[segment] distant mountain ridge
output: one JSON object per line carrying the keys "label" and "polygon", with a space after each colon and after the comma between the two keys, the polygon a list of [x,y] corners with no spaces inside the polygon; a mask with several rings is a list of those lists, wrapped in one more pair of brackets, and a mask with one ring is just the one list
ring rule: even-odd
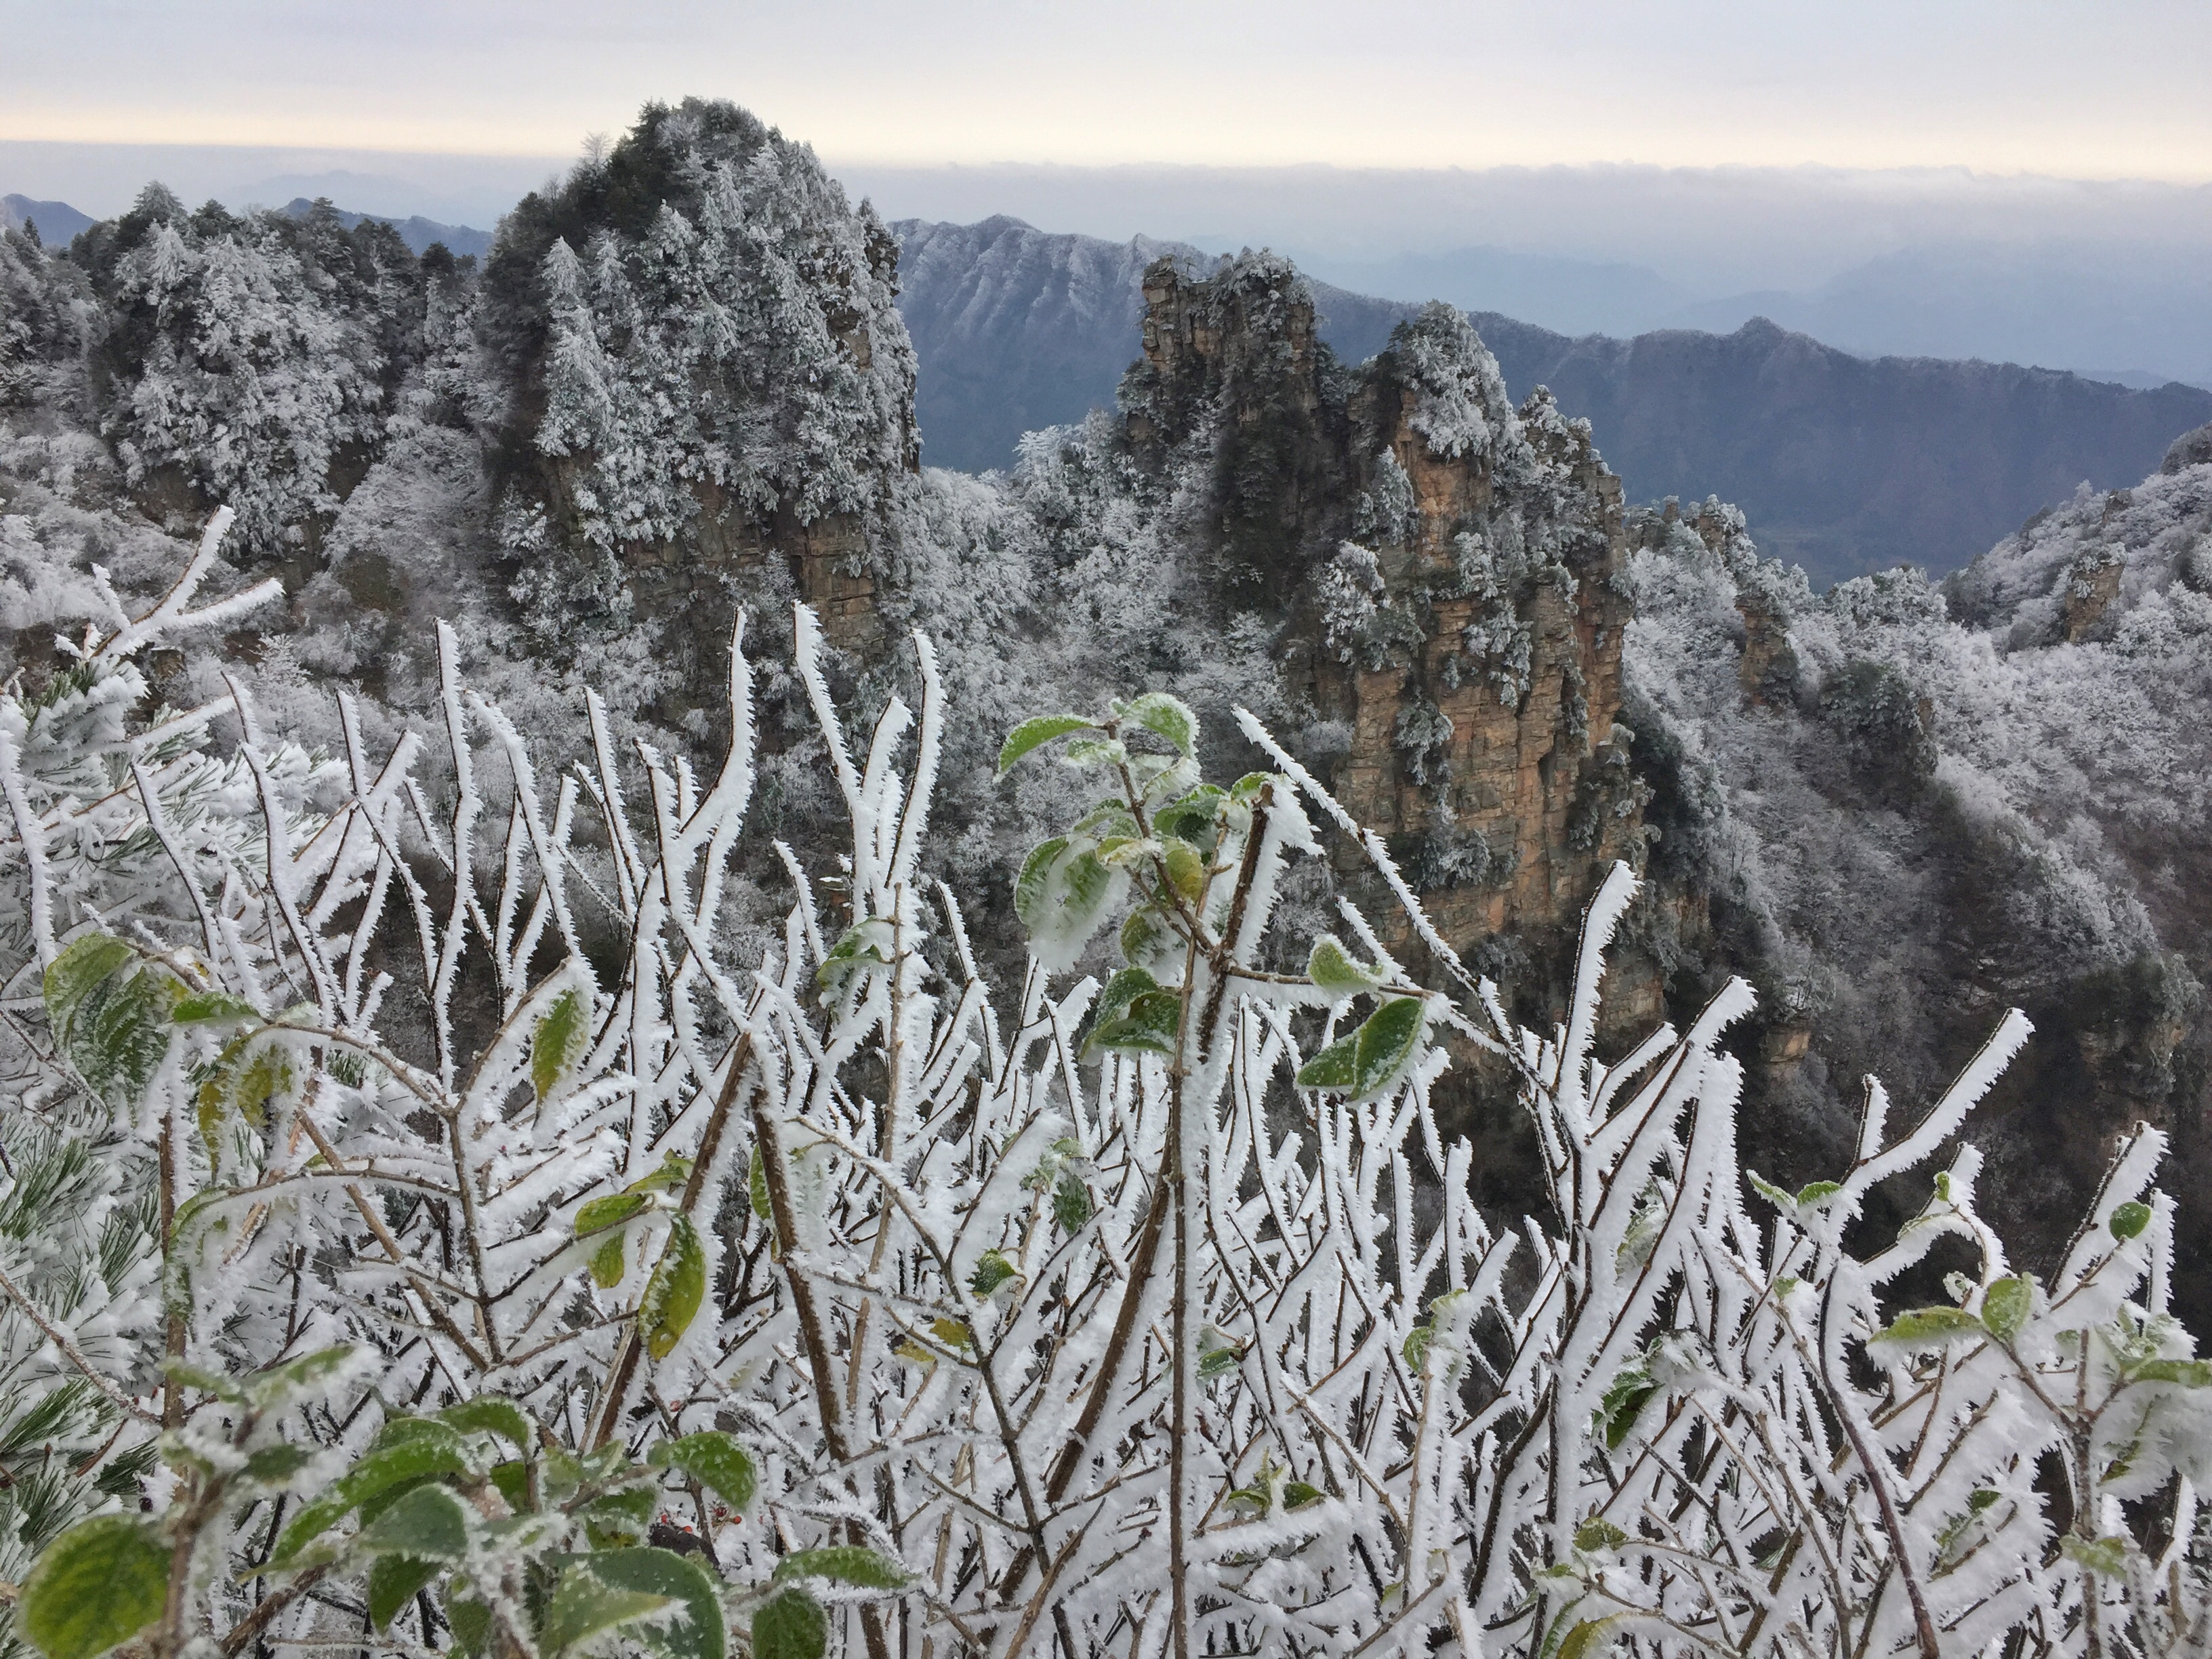
{"label": "distant mountain ridge", "polygon": [[[1567,414],[1590,418],[1632,498],[1720,495],[1750,512],[1769,550],[1802,564],[1820,584],[1906,562],[1942,572],[1964,564],[2076,483],[2118,488],[2154,471],[2175,434],[2212,420],[2212,392],[2178,384],[2138,391],[2059,371],[1923,358],[1862,358],[1758,319],[1724,336],[1675,329],[1623,339],[1568,337],[1490,312],[1471,313],[1516,397],[1547,384]],[[1010,465],[1019,434],[1109,404],[1121,374],[1138,354],[1141,270],[1162,253],[1212,264],[1195,248],[1139,237],[1127,243],[1041,231],[1004,215],[969,226],[900,221],[902,309],[921,362],[917,411],[928,462],[971,471]],[[1313,283],[1323,338],[1349,362],[1372,356],[1418,307]]]}
{"label": "distant mountain ridge", "polygon": [[[341,209],[336,210],[342,224],[349,230],[368,220],[378,220],[392,226],[409,248],[418,256],[434,243],[442,243],[453,255],[483,258],[489,254],[494,238],[493,233],[463,226],[444,224],[417,215],[403,219],[384,215],[356,213]],[[287,204],[283,211],[295,218],[304,216],[314,204],[310,199],[301,196]]]}
{"label": "distant mountain ridge", "polygon": [[64,202],[37,200],[13,193],[0,198],[0,229],[21,228],[27,222],[35,225],[42,242],[50,246],[64,246],[77,234],[97,222]]}

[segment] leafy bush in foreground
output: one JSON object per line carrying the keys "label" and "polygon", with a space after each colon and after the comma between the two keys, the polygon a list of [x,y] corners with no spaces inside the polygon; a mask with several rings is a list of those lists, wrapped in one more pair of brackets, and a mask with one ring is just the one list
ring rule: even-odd
{"label": "leafy bush in foreground", "polygon": [[[0,699],[7,968],[9,1206],[67,1189],[46,1227],[0,1225],[0,1461],[42,1436],[67,1453],[39,1509],[13,1633],[56,1659],[328,1646],[532,1656],[637,1648],[664,1655],[1370,1653],[2188,1654],[2212,1647],[2198,1510],[2212,1372],[2166,1313],[2173,1210],[2149,1185],[2163,1143],[2147,1129],[2124,1146],[2070,1254],[2048,1284],[2017,1273],[1975,1211],[1972,1147],[1928,1175],[1925,1208],[1869,1257],[1844,1249],[1872,1188],[1928,1168],[2027,1035],[2016,1013],[1920,1121],[1900,1131],[1872,1080],[1851,1165],[1793,1194],[1738,1169],[1733,1113],[1741,1073],[1718,1045],[1752,995],[1733,982],[1684,1034],[1662,1026],[1610,1064],[1593,1053],[1606,951],[1635,881],[1617,867],[1595,896],[1565,1024],[1523,1028],[1428,924],[1384,850],[1248,716],[1244,734],[1277,769],[1220,786],[1199,776],[1194,717],[1167,696],[1029,721],[1006,740],[1003,766],[1064,762],[1096,781],[1095,804],[1009,875],[1035,955],[1011,1001],[976,975],[956,896],[921,873],[943,716],[929,641],[915,639],[921,706],[891,702],[859,754],[847,742],[802,609],[796,663],[851,817],[851,851],[820,881],[784,848],[793,899],[777,947],[741,963],[723,950],[723,882],[752,790],[751,669],[732,649],[731,754],[716,776],[607,742],[545,793],[523,737],[445,660],[451,799],[430,800],[418,741],[318,757],[273,740],[240,691],[235,752],[211,749],[209,709],[143,716],[143,649],[268,595],[189,611],[222,527],[156,612],[92,633],[46,694]],[[1456,1048],[1489,1050],[1515,1074],[1544,1155],[1547,1215],[1495,1231],[1469,1200],[1470,1148],[1441,1137],[1427,1096]],[[1317,854],[1316,817],[1358,845],[1404,909],[1386,929],[1346,905],[1341,933],[1263,950],[1285,862]],[[1890,1288],[1947,1236],[1969,1247],[1942,1305],[1901,1307]],[[1068,975],[1110,927],[1121,962],[1105,984]],[[1417,938],[1437,979],[1418,982],[1383,936]]]}

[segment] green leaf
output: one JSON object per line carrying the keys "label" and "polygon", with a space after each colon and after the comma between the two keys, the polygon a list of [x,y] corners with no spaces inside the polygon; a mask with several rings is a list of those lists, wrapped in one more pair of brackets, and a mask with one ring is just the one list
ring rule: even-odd
{"label": "green leaf", "polygon": [[1009,735],[1001,747],[998,763],[998,773],[1002,776],[1023,757],[1045,743],[1072,732],[1093,728],[1093,722],[1085,717],[1065,714],[1036,717],[1020,723]]}
{"label": "green leaf", "polygon": [[1198,724],[1197,718],[1186,704],[1169,694],[1151,691],[1126,705],[1117,704],[1115,711],[1122,720],[1130,720],[1170,743],[1185,758],[1194,757]]}
{"label": "green leaf", "polygon": [[1401,1345],[1401,1356],[1408,1369],[1417,1373],[1422,1369],[1433,1337],[1432,1327],[1426,1322],[1416,1324],[1409,1329]]}
{"label": "green leaf", "polygon": [[1283,1506],[1285,1510],[1296,1510],[1321,1500],[1326,1494],[1320,1489],[1306,1482],[1291,1480],[1283,1488]]}
{"label": "green leaf", "polygon": [[251,1374],[244,1379],[243,1395],[263,1408],[286,1405],[319,1389],[320,1386],[350,1367],[356,1351],[353,1346],[343,1344],[312,1352]]}
{"label": "green leaf", "polygon": [[1796,1206],[1796,1199],[1785,1189],[1765,1180],[1754,1170],[1746,1168],[1745,1174],[1747,1181],[1757,1194],[1786,1214],[1792,1213]]}
{"label": "green leaf", "polygon": [[1344,1093],[1355,1099],[1371,1097],[1394,1085],[1418,1052],[1425,1020],[1425,1000],[1407,997],[1386,1000],[1354,1033],[1338,1040],[1301,1067],[1295,1079],[1297,1086]]}
{"label": "green leaf", "polygon": [[1062,763],[1073,767],[1119,766],[1129,758],[1125,745],[1118,740],[1100,737],[1075,738],[1067,744],[1062,754]]}
{"label": "green leaf", "polygon": [[639,1486],[622,1489],[594,1498],[580,1510],[589,1540],[595,1547],[601,1549],[642,1544],[647,1540],[660,1495],[653,1487]]}
{"label": "green leaf", "polygon": [[528,1512],[532,1507],[529,1501],[529,1465],[522,1460],[513,1460],[495,1464],[489,1472],[489,1479],[513,1511],[518,1515]]}
{"label": "green leaf", "polygon": [[702,1240],[690,1218],[679,1213],[672,1217],[668,1241],[641,1297],[638,1314],[639,1329],[644,1333],[647,1350],[656,1361],[667,1358],[690,1324],[702,1303],[706,1284],[706,1255]]}
{"label": "green leaf", "polygon": [[2115,1535],[2087,1541],[2069,1534],[2062,1540],[2062,1553],[2091,1572],[2102,1576],[2118,1578],[2124,1577],[2127,1558],[2127,1540]]}
{"label": "green leaf", "polygon": [[453,1632],[456,1650],[471,1656],[482,1654],[489,1644],[491,1627],[490,1610],[481,1601],[463,1593],[462,1582],[457,1579],[450,1583],[442,1599],[442,1611]]}
{"label": "green leaf", "polygon": [[2198,1359],[2154,1358],[2126,1368],[2127,1381],[2166,1382],[2193,1389],[2212,1387],[2212,1361]]}
{"label": "green leaf", "polygon": [[2149,1206],[2139,1201],[2130,1200],[2115,1206],[2108,1219],[2108,1226],[2116,1240],[2124,1243],[2137,1237],[2144,1231],[2152,1218],[2152,1212]]}
{"label": "green leaf", "polygon": [[234,996],[219,991],[185,995],[170,1010],[170,1022],[178,1025],[208,1024],[257,1022],[260,1017],[252,1005]]}
{"label": "green leaf", "polygon": [[1318,988],[1343,994],[1352,994],[1373,989],[1382,982],[1385,976],[1382,970],[1358,962],[1333,935],[1324,934],[1313,942],[1305,975]]}
{"label": "green leaf", "polygon": [[1203,894],[1206,879],[1206,862],[1199,849],[1188,842],[1178,838],[1165,841],[1163,862],[1170,884],[1176,893],[1188,902],[1196,904]]}
{"label": "green leaf", "polygon": [[1796,1202],[1800,1208],[1807,1208],[1818,1204],[1844,1190],[1842,1184],[1832,1181],[1817,1181],[1809,1183],[1797,1193]]}
{"label": "green leaf", "polygon": [[1576,1531],[1573,1540],[1576,1550],[1589,1553],[1610,1552],[1628,1540],[1628,1534],[1614,1523],[1602,1517],[1594,1516],[1582,1523]]}
{"label": "green leaf", "polygon": [[1618,1449],[1626,1440],[1644,1406],[1658,1393],[1658,1384],[1647,1370],[1638,1364],[1619,1373],[1602,1395],[1597,1418],[1608,1449]]}
{"label": "green leaf", "polygon": [[439,1419],[464,1432],[490,1432],[497,1435],[526,1454],[537,1438],[529,1417],[510,1400],[496,1395],[487,1395],[479,1396],[440,1412]]}
{"label": "green leaf", "polygon": [[[413,1432],[392,1443],[381,1443],[365,1455],[319,1498],[301,1508],[279,1539],[270,1565],[281,1567],[357,1506],[399,1482],[436,1474],[466,1474],[471,1468],[460,1437],[447,1425],[425,1419],[410,1419],[437,1432]],[[398,1425],[386,1425],[386,1434]]]}
{"label": "green leaf", "polygon": [[783,1557],[775,1566],[772,1581],[780,1583],[805,1577],[819,1577],[864,1589],[893,1590],[902,1588],[911,1577],[900,1564],[875,1551],[860,1546],[836,1546],[795,1551]]}
{"label": "green leaf", "polygon": [[822,1659],[827,1650],[828,1627],[826,1614],[818,1602],[801,1587],[787,1586],[762,1605],[754,1615],[751,1626],[752,1659]]}
{"label": "green leaf", "polygon": [[1554,1659],[1592,1659],[1607,1650],[1627,1616],[1617,1613],[1596,1620],[1580,1621],[1570,1630],[1558,1648]]}
{"label": "green leaf", "polygon": [[354,1549],[374,1554],[389,1554],[446,1562],[459,1561],[467,1554],[467,1516],[460,1499],[443,1485],[425,1484],[415,1486],[362,1529],[353,1540]]}
{"label": "green leaf", "polygon": [[1055,1223],[1064,1233],[1073,1234],[1080,1230],[1094,1213],[1095,1205],[1087,1186],[1073,1171],[1062,1170],[1054,1190],[1053,1202],[1053,1213]]}
{"label": "green leaf", "polygon": [[445,1568],[441,1561],[398,1555],[383,1555],[373,1561],[368,1574],[368,1605],[372,1625],[380,1632],[387,1628],[393,1618]]}
{"label": "green leaf", "polygon": [[64,947],[43,973],[42,989],[49,1019],[58,1036],[65,1042],[86,998],[111,975],[137,960],[137,954],[125,939],[96,932],[84,934]]}
{"label": "green leaf", "polygon": [[984,1251],[968,1282],[970,1293],[979,1297],[988,1297],[1002,1285],[1016,1277],[1016,1269],[1000,1251],[994,1249]]}
{"label": "green leaf", "polygon": [[537,1100],[542,1103],[581,1056],[586,1030],[586,1012],[580,993],[572,986],[563,990],[537,1024],[532,1038],[531,1073]]}
{"label": "green leaf", "polygon": [[1990,1334],[1980,1318],[1961,1309],[1937,1305],[1904,1313],[1869,1340],[1869,1346],[1880,1346],[1911,1352],[1942,1347],[1963,1340],[1983,1338]]}
{"label": "green leaf", "polygon": [[674,1604],[672,1596],[611,1584],[596,1569],[605,1552],[590,1555],[563,1571],[551,1598],[539,1636],[541,1651],[555,1656],[601,1634],[667,1611]]}
{"label": "green leaf", "polygon": [[653,1206],[651,1199],[646,1194],[625,1191],[592,1200],[580,1207],[574,1219],[574,1237],[580,1239],[624,1224]]}
{"label": "green leaf", "polygon": [[1176,959],[1176,936],[1161,912],[1148,904],[1133,909],[1121,927],[1118,940],[1122,957],[1133,968],[1164,970]]}
{"label": "green leaf", "polygon": [[758,1480],[753,1461],[742,1445],[729,1434],[708,1430],[656,1443],[647,1461],[654,1467],[673,1467],[682,1469],[736,1510],[743,1510],[753,1502]]}
{"label": "green leaf", "polygon": [[1097,928],[1117,889],[1116,878],[1089,842],[1057,836],[1042,843],[1030,854],[1016,883],[1015,906],[1018,916],[1037,944],[1060,951],[1078,950]]}
{"label": "green leaf", "polygon": [[1182,999],[1177,992],[1161,990],[1138,996],[1122,1016],[1097,1023],[1083,1047],[1083,1057],[1087,1060],[1103,1051],[1146,1052],[1164,1054],[1174,1054],[1182,1017]]}
{"label": "green leaf", "polygon": [[1980,1319],[1992,1336],[2009,1343],[2024,1328],[2033,1308],[2033,1289],[2032,1280],[2018,1275],[1996,1280],[1984,1293]]}
{"label": "green leaf", "polygon": [[88,1659],[114,1649],[161,1617],[166,1605],[171,1553],[155,1526],[135,1516],[110,1515],[86,1520],[62,1533],[43,1552],[22,1586],[17,1613],[18,1630],[49,1659]]}
{"label": "green leaf", "polygon": [[757,1142],[752,1149],[749,1163],[747,1183],[749,1200],[755,1216],[762,1219],[771,1219],[773,1205],[760,1146]]}
{"label": "green leaf", "polygon": [[671,1152],[665,1153],[660,1164],[626,1187],[623,1191],[627,1194],[643,1194],[656,1192],[673,1192],[687,1185],[692,1169],[691,1160]]}
{"label": "green leaf", "polygon": [[286,1443],[278,1443],[260,1448],[248,1455],[242,1473],[247,1480],[273,1486],[283,1486],[313,1460],[313,1454],[307,1449]]}
{"label": "green leaf", "polygon": [[1258,799],[1262,791],[1276,782],[1276,774],[1255,772],[1243,775],[1231,787],[1230,793],[1232,799],[1242,805],[1250,805]]}
{"label": "green leaf", "polygon": [[724,1659],[727,1641],[717,1582],[695,1558],[650,1547],[596,1551],[587,1559],[592,1571],[601,1583],[617,1593],[659,1598],[661,1606],[680,1605],[685,1614],[682,1621],[636,1631],[635,1639],[666,1659]]}
{"label": "green leaf", "polygon": [[1152,816],[1153,829],[1160,836],[1176,837],[1200,845],[1212,844],[1211,840],[1223,811],[1231,799],[1227,792],[1212,784],[1201,784],[1175,802],[1158,810]]}
{"label": "green leaf", "polygon": [[103,933],[89,933],[67,945],[45,971],[42,988],[50,1021],[61,1053],[94,1094],[112,1108],[123,1109],[136,1103],[167,1053],[169,1038],[167,1012],[175,980],[149,967],[125,940]]}
{"label": "green leaf", "polygon": [[594,1283],[602,1289],[611,1289],[620,1283],[626,1270],[626,1234],[617,1231],[610,1234],[593,1251],[588,1260],[588,1270]]}

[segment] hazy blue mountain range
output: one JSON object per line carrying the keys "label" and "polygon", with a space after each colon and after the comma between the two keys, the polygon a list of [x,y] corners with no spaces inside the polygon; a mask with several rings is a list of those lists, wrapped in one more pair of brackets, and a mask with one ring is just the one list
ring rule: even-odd
{"label": "hazy blue mountain range", "polygon": [[34,200],[18,193],[0,197],[0,228],[17,228],[27,222],[35,224],[42,241],[52,246],[62,246],[95,222],[68,204],[58,201]]}
{"label": "hazy blue mountain range", "polygon": [[[2212,418],[2212,392],[2178,384],[2141,391],[2068,373],[2004,364],[1902,357],[1863,358],[1759,318],[1726,334],[1668,329],[1625,339],[1566,336],[1486,311],[1472,314],[1516,397],[1547,384],[1568,414],[1589,417],[1632,498],[1723,496],[1750,513],[1768,550],[1802,564],[1819,584],[1905,562],[1942,572],[1963,564],[2076,484],[2121,488],[2154,469],[2174,435]],[[916,412],[930,462],[969,470],[1009,465],[1020,434],[1104,406],[1138,349],[1141,271],[1163,252],[1212,263],[1187,245],[1048,234],[1003,216],[966,227],[902,221],[901,307],[921,361]],[[1322,336],[1346,361],[1363,362],[1415,307],[1315,283]]]}
{"label": "hazy blue mountain range", "polygon": [[[382,215],[362,214],[340,209],[337,215],[348,230],[368,219],[380,219],[393,227],[410,251],[419,255],[434,243],[441,243],[454,255],[483,257],[489,252],[493,240],[492,233],[465,227],[441,223],[417,215],[403,219]],[[295,217],[303,216],[313,206],[312,201],[303,197],[291,200],[283,210]]]}

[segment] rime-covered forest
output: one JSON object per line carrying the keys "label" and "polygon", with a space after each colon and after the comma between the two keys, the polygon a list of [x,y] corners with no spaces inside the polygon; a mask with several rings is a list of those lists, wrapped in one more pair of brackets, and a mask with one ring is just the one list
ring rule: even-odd
{"label": "rime-covered forest", "polygon": [[1595,432],[1536,390],[1516,403],[1470,320],[1433,304],[1359,364],[1330,352],[1298,272],[1271,253],[1147,267],[1143,343],[1111,411],[1027,437],[1011,473],[931,468],[890,229],[798,143],[726,103],[660,106],[513,211],[482,260],[411,251],[380,221],[189,207],[158,185],[63,249],[0,236],[0,1645],[56,1659],[347,1652],[683,1659],[1274,1654],[2181,1656],[2212,1654],[2212,1410],[2206,1133],[2212,437],[2187,434],[2139,487],[2058,501],[1953,576],[1903,568],[1816,591],[1727,502],[1626,501]]}

